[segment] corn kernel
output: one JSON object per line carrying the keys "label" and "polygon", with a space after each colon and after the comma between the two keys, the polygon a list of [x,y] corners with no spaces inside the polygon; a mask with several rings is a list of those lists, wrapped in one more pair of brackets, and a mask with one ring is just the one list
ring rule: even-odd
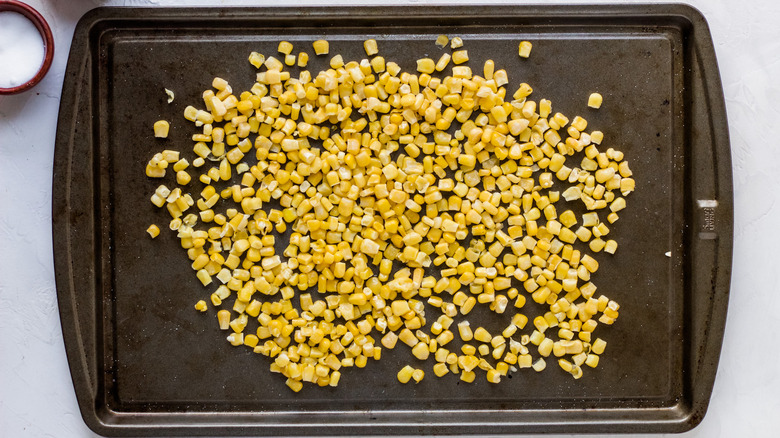
{"label": "corn kernel", "polygon": [[468,51],[466,50],[461,50],[453,52],[452,57],[452,62],[457,65],[460,64],[467,62],[469,60]]}
{"label": "corn kernel", "polygon": [[428,58],[417,59],[417,71],[421,73],[430,74],[434,72],[436,65],[432,59]]}
{"label": "corn kernel", "polygon": [[153,239],[157,237],[159,235],[160,231],[159,227],[157,225],[153,224],[147,228],[147,232]]}
{"label": "corn kernel", "polygon": [[589,96],[588,101],[588,106],[592,108],[598,109],[601,106],[603,99],[602,95],[598,93],[593,93]]}
{"label": "corn kernel", "polygon": [[373,39],[369,39],[364,41],[363,45],[365,51],[368,56],[372,56],[378,53],[378,48],[377,41]]}
{"label": "corn kernel", "polygon": [[293,45],[289,42],[285,41],[281,41],[278,45],[278,52],[281,53],[285,55],[289,55],[292,51],[293,49]]}
{"label": "corn kernel", "polygon": [[170,126],[168,121],[163,120],[159,120],[154,123],[154,129],[155,137],[160,138],[167,138],[169,133]]}
{"label": "corn kernel", "polygon": [[326,40],[318,40],[313,42],[313,48],[316,55],[327,55],[329,52],[329,42]]}
{"label": "corn kernel", "polygon": [[397,374],[397,379],[402,383],[407,383],[412,379],[415,369],[409,365],[405,365]]}
{"label": "corn kernel", "polygon": [[532,49],[532,43],[528,41],[522,41],[519,45],[519,56],[524,58],[528,58]]}

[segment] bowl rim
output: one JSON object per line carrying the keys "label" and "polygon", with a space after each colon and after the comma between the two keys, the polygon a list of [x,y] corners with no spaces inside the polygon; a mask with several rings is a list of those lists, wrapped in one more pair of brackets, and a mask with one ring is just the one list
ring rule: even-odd
{"label": "bowl rim", "polygon": [[40,82],[46,74],[50,68],[53,60],[54,50],[54,38],[50,26],[43,16],[35,9],[31,6],[20,1],[14,0],[0,0],[0,12],[16,12],[21,14],[31,20],[41,34],[44,45],[44,58],[43,62],[35,76],[28,81],[15,87],[7,88],[0,87],[0,95],[6,94],[7,95],[20,93],[29,90]]}

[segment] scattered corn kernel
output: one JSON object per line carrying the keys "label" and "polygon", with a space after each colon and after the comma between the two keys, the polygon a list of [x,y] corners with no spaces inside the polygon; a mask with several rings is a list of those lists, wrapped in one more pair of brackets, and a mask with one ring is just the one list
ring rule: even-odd
{"label": "scattered corn kernel", "polygon": [[157,225],[153,224],[147,228],[147,232],[153,239],[157,237],[159,235],[160,231],[159,227]]}
{"label": "scattered corn kernel", "polygon": [[364,41],[363,45],[365,51],[368,56],[372,56],[378,53],[378,48],[377,41],[374,39],[369,39]]}
{"label": "scattered corn kernel", "polygon": [[154,123],[154,131],[155,137],[160,138],[167,138],[169,133],[170,126],[168,121],[163,120],[159,120]]}
{"label": "scattered corn kernel", "polygon": [[603,99],[602,95],[598,93],[593,93],[589,96],[588,101],[588,106],[592,108],[598,109],[601,106]]}
{"label": "scattered corn kernel", "polygon": [[315,52],[316,55],[327,55],[329,52],[329,42],[326,40],[318,40],[313,43],[313,48]]}
{"label": "scattered corn kernel", "polygon": [[404,383],[404,384],[409,382],[412,378],[415,370],[414,368],[408,365],[406,365],[397,373],[397,377],[399,381],[399,382]]}
{"label": "scattered corn kernel", "polygon": [[520,57],[527,58],[529,57],[532,49],[532,43],[528,41],[522,41],[519,45],[519,52],[518,52]]}

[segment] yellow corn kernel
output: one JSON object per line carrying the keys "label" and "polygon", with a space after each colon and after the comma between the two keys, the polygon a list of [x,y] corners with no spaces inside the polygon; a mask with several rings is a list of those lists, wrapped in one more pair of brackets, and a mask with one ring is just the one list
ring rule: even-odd
{"label": "yellow corn kernel", "polygon": [[598,355],[604,354],[603,353],[606,347],[607,342],[601,339],[602,338],[597,338],[593,343],[591,348],[591,352]]}
{"label": "yellow corn kernel", "polygon": [[206,269],[201,269],[197,271],[197,277],[201,282],[204,286],[206,286],[212,283],[212,280],[210,275]]}
{"label": "yellow corn kernel", "polygon": [[538,347],[538,351],[541,356],[547,357],[552,353],[554,345],[554,342],[549,338],[544,338],[541,342]]}
{"label": "yellow corn kernel", "polygon": [[476,373],[472,371],[463,371],[460,376],[460,380],[468,383],[472,383],[475,379],[476,375]]}
{"label": "yellow corn kernel", "polygon": [[602,95],[598,93],[593,93],[589,96],[588,101],[588,106],[592,108],[598,109],[601,106],[603,99]]}
{"label": "yellow corn kernel", "polygon": [[329,42],[326,40],[318,40],[313,42],[313,48],[315,52],[316,55],[327,55],[329,52]]}
{"label": "yellow corn kernel", "polygon": [[364,41],[363,45],[365,51],[368,56],[372,56],[378,53],[378,48],[377,41],[373,39],[369,39]]}
{"label": "yellow corn kernel", "polygon": [[309,55],[305,52],[300,52],[298,55],[298,61],[297,63],[298,67],[302,67],[302,68],[307,66],[309,58]]}
{"label": "yellow corn kernel", "polygon": [[432,59],[428,58],[417,59],[417,71],[421,73],[430,74],[434,72],[436,64]]}
{"label": "yellow corn kernel", "polygon": [[455,37],[450,40],[450,46],[452,49],[459,48],[463,46],[463,40],[459,37]]}
{"label": "yellow corn kernel", "polygon": [[474,339],[475,339],[480,342],[487,343],[491,342],[492,338],[493,338],[487,330],[482,327],[478,327],[474,332]]}
{"label": "yellow corn kernel", "polygon": [[419,343],[419,339],[407,328],[404,328],[399,334],[399,339],[406,344],[411,347],[415,346]]}
{"label": "yellow corn kernel", "polygon": [[302,388],[303,386],[303,382],[299,380],[295,380],[291,378],[287,378],[285,382],[285,383],[289,388],[295,392],[299,392]]}
{"label": "yellow corn kernel", "polygon": [[469,60],[468,51],[466,50],[461,50],[453,52],[452,57],[452,62],[457,65],[460,64],[467,62]]}
{"label": "yellow corn kernel", "polygon": [[443,363],[438,363],[433,366],[434,374],[438,377],[442,377],[448,373],[449,373],[449,369],[447,365],[448,364],[441,362]]}
{"label": "yellow corn kernel", "polygon": [[329,63],[330,67],[334,69],[336,69],[340,68],[344,66],[344,63],[342,55],[338,54],[331,58],[331,59]]}
{"label": "yellow corn kernel", "polygon": [[421,369],[415,369],[412,373],[412,379],[417,383],[419,383],[424,377],[424,371]]}
{"label": "yellow corn kernel", "polygon": [[251,52],[248,59],[249,61],[254,67],[259,69],[264,63],[265,61],[265,56],[257,52]]}
{"label": "yellow corn kernel", "polygon": [[487,380],[488,382],[493,383],[499,383],[501,379],[501,375],[497,370],[493,369],[489,369],[486,374]]}
{"label": "yellow corn kernel", "polygon": [[207,309],[207,304],[204,300],[200,300],[194,305],[195,309],[201,312],[205,312]]}
{"label": "yellow corn kernel", "polygon": [[412,379],[415,369],[409,365],[405,365],[397,374],[397,377],[400,383],[407,383]]}
{"label": "yellow corn kernel", "polygon": [[293,48],[293,45],[289,42],[285,41],[281,41],[278,45],[278,52],[284,54],[284,55],[288,55],[292,52]]}
{"label": "yellow corn kernel", "polygon": [[167,138],[169,133],[170,126],[168,121],[163,120],[159,120],[154,123],[154,131],[155,137],[160,138]]}
{"label": "yellow corn kernel", "polygon": [[176,173],[177,183],[180,185],[184,185],[188,184],[191,180],[191,176],[185,170],[181,170]]}
{"label": "yellow corn kernel", "polygon": [[160,231],[159,227],[157,225],[153,224],[147,228],[147,232],[153,239],[157,237],[159,235]]}
{"label": "yellow corn kernel", "polygon": [[448,53],[444,53],[435,64],[435,70],[437,71],[441,71],[445,69],[449,63],[451,59],[451,57]]}
{"label": "yellow corn kernel", "polygon": [[518,52],[520,57],[527,58],[529,57],[532,49],[532,43],[528,41],[522,41],[519,45],[519,52]]}
{"label": "yellow corn kernel", "polygon": [[421,360],[426,360],[429,356],[430,352],[427,344],[423,342],[418,342],[412,349],[412,354],[416,357]]}
{"label": "yellow corn kernel", "polygon": [[226,310],[221,310],[217,312],[217,317],[219,324],[220,329],[224,330],[228,330],[230,327],[230,311]]}

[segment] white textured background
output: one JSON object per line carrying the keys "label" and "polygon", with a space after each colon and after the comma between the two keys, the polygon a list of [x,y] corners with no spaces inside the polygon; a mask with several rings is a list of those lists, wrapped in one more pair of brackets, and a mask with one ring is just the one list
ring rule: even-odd
{"label": "white textured background", "polygon": [[[701,425],[683,437],[780,437],[780,341],[779,336],[780,282],[778,260],[780,213],[780,149],[775,138],[780,109],[780,2],[769,0],[699,0],[689,2],[700,10],[708,20],[717,53],[728,111],[733,163],[735,203],[735,237],[732,288],[723,351],[709,411]],[[43,14],[54,30],[56,52],[53,66],[44,81],[32,90],[17,96],[0,96],[0,296],[0,437],[94,437],[80,417],[66,360],[59,319],[53,273],[51,230],[51,199],[53,151],[58,108],[69,46],[77,20],[88,10],[100,5],[279,5],[283,4],[326,5],[328,1],[174,1],[26,0]],[[343,1],[338,4],[447,4],[453,1]]]}

